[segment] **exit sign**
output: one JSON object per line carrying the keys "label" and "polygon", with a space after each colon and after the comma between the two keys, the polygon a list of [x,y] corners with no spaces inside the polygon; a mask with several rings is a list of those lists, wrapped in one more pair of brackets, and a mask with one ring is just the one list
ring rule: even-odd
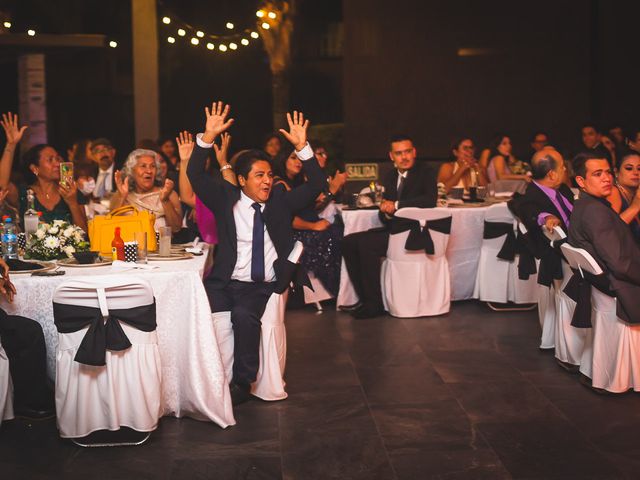
{"label": "exit sign", "polygon": [[378,163],[349,163],[345,164],[345,168],[348,175],[348,181],[369,181],[378,179]]}

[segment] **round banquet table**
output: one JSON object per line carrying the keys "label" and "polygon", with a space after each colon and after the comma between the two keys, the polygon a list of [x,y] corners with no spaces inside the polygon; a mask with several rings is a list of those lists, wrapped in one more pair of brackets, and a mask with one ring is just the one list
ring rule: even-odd
{"label": "round banquet table", "polygon": [[[436,210],[452,216],[452,223],[451,232],[446,254],[451,276],[451,300],[458,300],[472,299],[474,290],[482,240],[485,213],[488,207],[488,206],[469,207],[468,206],[436,208]],[[377,210],[356,210],[342,209],[341,213],[345,227],[344,235],[358,232],[382,226]],[[358,300],[343,260],[341,270],[340,287],[337,300],[337,306],[355,304]]]}
{"label": "round banquet table", "polygon": [[224,428],[235,423],[228,386],[211,317],[211,311],[202,280],[208,254],[187,259],[171,261],[150,261],[146,266],[158,267],[151,269],[136,269],[112,271],[113,266],[63,267],[66,275],[50,277],[41,277],[13,272],[10,276],[18,291],[12,304],[3,299],[0,306],[9,314],[25,316],[39,322],[43,328],[47,351],[47,369],[50,377],[55,378],[55,358],[58,336],[54,323],[52,301],[54,290],[69,278],[89,278],[98,275],[138,276],[151,284],[156,301],[158,345],[162,363],[162,385],[164,414],[179,417],[188,416],[203,420],[210,420]]}

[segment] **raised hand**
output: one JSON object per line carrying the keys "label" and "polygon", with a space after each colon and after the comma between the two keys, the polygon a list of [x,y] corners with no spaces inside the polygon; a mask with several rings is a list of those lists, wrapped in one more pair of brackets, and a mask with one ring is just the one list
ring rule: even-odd
{"label": "raised hand", "polygon": [[287,113],[287,119],[289,126],[289,132],[281,128],[279,132],[283,134],[288,141],[293,145],[296,150],[300,151],[306,145],[307,137],[307,131],[309,124],[309,120],[305,120],[302,112],[294,111],[292,118],[291,114]]}
{"label": "raised hand", "polygon": [[213,147],[215,152],[216,158],[220,167],[225,166],[228,162],[228,150],[230,145],[231,139],[231,135],[226,132],[221,135],[221,146],[219,147],[214,143]]}
{"label": "raised hand", "polygon": [[70,183],[58,184],[58,190],[61,196],[65,202],[70,206],[77,204],[77,185],[76,181],[71,181]]}
{"label": "raised hand", "polygon": [[160,191],[159,197],[161,201],[161,202],[165,202],[169,200],[170,195],[174,188],[174,182],[171,180],[167,178],[161,190]]}
{"label": "raised hand", "polygon": [[195,145],[192,134],[188,131],[180,132],[178,137],[176,137],[176,141],[178,148],[179,157],[181,161],[187,161],[190,157]]}
{"label": "raised hand", "polygon": [[28,127],[26,126],[18,127],[18,115],[10,112],[8,113],[2,114],[2,119],[0,122],[5,132],[7,140],[7,144],[15,144],[19,143],[22,137],[24,132]]}
{"label": "raised hand", "polygon": [[330,178],[329,183],[329,190],[332,194],[336,194],[345,184],[348,176],[346,172],[341,172],[337,170],[334,176]]}
{"label": "raised hand", "polygon": [[206,122],[205,127],[205,136],[207,137],[204,141],[211,143],[216,136],[225,131],[233,124],[234,119],[226,120],[230,110],[230,106],[224,104],[220,101],[213,103],[210,110],[209,107],[205,107]]}
{"label": "raised hand", "polygon": [[123,178],[124,174],[119,170],[115,172],[115,179],[116,187],[122,198],[123,201],[128,195],[130,187],[129,184],[129,177]]}

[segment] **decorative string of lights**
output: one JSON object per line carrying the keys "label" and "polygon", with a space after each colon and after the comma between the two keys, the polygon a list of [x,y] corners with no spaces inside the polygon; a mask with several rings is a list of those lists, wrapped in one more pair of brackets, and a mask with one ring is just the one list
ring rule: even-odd
{"label": "decorative string of lights", "polygon": [[[36,30],[32,28],[28,28],[25,33],[29,36],[34,38],[37,34]],[[9,21],[5,21],[1,24],[5,29],[10,31],[11,30],[13,26],[11,22]],[[117,48],[118,44],[115,40],[111,40],[108,42],[108,46],[112,48]]]}
{"label": "decorative string of lights", "polygon": [[[166,43],[175,44],[182,39],[195,47],[204,46],[211,51],[216,50],[224,53],[230,50],[234,51],[238,49],[239,45],[247,47],[250,43],[251,39],[256,40],[260,38],[259,33],[253,29],[247,28],[236,32],[236,26],[231,22],[226,22],[226,28],[232,33],[218,34],[207,33],[193,26],[168,12],[160,19],[164,26]],[[273,20],[277,19],[277,13],[272,11],[261,9],[256,12],[256,16],[260,19],[265,19],[258,28],[268,30],[271,26],[267,19]]]}

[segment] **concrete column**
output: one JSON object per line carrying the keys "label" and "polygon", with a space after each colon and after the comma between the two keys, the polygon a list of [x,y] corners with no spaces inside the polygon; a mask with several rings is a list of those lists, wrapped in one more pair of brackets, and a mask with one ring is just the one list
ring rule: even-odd
{"label": "concrete column", "polygon": [[25,54],[18,57],[18,73],[19,115],[20,125],[29,125],[21,142],[23,152],[34,145],[47,142],[47,121],[46,98],[45,67],[45,54]]}
{"label": "concrete column", "polygon": [[132,10],[133,56],[133,78],[135,133],[136,142],[146,138],[157,139],[159,135],[159,95],[157,17],[156,0],[131,0]]}

